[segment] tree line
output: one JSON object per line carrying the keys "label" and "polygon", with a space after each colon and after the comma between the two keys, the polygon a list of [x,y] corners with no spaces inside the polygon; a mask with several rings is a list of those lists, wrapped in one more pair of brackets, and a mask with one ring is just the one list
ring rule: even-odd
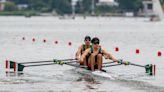
{"label": "tree line", "polygon": [[[46,12],[50,12],[54,11],[58,14],[71,14],[72,12],[71,0],[12,0],[12,2],[7,2],[6,4],[5,11],[18,11],[18,9],[16,5],[21,4],[26,4],[29,6],[22,11],[29,11]],[[96,4],[98,1],[99,0],[95,0],[94,7],[95,5],[95,12],[98,13],[115,13],[128,12],[132,12],[136,13],[141,9],[143,8],[142,1],[143,0],[114,0],[120,5],[116,6],[110,6],[106,5],[98,6]],[[76,13],[81,14],[90,14],[92,9],[91,7],[92,1],[93,0],[78,0],[78,1],[75,7],[76,7],[75,9]],[[164,5],[164,0],[161,0],[162,5]]]}

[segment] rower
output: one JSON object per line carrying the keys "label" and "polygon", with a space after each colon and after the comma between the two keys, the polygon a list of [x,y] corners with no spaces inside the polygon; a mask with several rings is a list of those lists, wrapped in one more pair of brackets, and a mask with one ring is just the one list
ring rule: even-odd
{"label": "rower", "polygon": [[104,55],[105,59],[109,59],[114,61],[118,61],[117,60],[112,54],[107,52],[105,49],[101,48],[100,44],[99,46],[100,42],[99,38],[95,37],[94,37],[91,42],[92,43],[92,47],[91,47],[86,50],[85,51],[82,55],[80,59],[80,62],[83,62],[85,58],[89,53],[90,55],[88,64],[88,68],[92,71],[95,71],[95,69],[100,70],[101,70],[103,61],[103,57]]}
{"label": "rower", "polygon": [[76,51],[76,55],[75,55],[77,60],[79,61],[80,65],[85,65],[85,67],[88,63],[89,55],[87,55],[85,56],[83,61],[80,62],[80,58],[82,54],[83,54],[85,50],[91,47],[90,43],[91,41],[91,37],[89,36],[85,36],[84,41],[85,44],[80,45],[77,52]]}

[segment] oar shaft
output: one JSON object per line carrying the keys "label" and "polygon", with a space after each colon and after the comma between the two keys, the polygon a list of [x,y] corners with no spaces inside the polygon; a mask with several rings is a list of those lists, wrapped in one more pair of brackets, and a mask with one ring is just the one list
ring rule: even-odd
{"label": "oar shaft", "polygon": [[129,62],[130,61],[118,61],[118,63],[126,65],[131,65],[140,67],[144,67],[145,69],[145,66],[143,65],[141,65]]}
{"label": "oar shaft", "polygon": [[75,67],[79,67],[79,65],[70,63],[66,63],[66,65],[72,66]]}
{"label": "oar shaft", "polygon": [[25,64],[36,63],[40,63],[49,62],[53,62],[53,60],[50,60],[46,61],[40,61],[28,62],[24,62],[19,64]]}
{"label": "oar shaft", "polygon": [[110,62],[106,62],[102,64],[107,64],[116,63],[114,61]]}
{"label": "oar shaft", "polygon": [[27,65],[24,67],[28,67],[39,66],[50,65],[57,64],[55,63],[51,63],[47,64],[41,64],[31,65]]}
{"label": "oar shaft", "polygon": [[[146,68],[144,67],[146,66],[137,64],[131,63],[129,61],[129,65],[137,66],[139,67],[143,67]],[[122,65],[120,62],[119,64],[109,65],[105,65],[102,67],[108,67],[115,66]],[[102,64],[106,64],[108,63],[104,63]],[[124,63],[123,62],[123,64],[124,64]]]}
{"label": "oar shaft", "polygon": [[101,67],[109,67],[122,65],[123,64],[115,64],[111,65],[104,65]]}
{"label": "oar shaft", "polygon": [[[19,64],[26,64],[35,63],[39,63],[50,62],[54,62],[54,60],[49,60],[45,61],[40,61],[28,62],[23,62]],[[64,59],[60,60],[57,61],[65,61],[74,60],[76,59]]]}
{"label": "oar shaft", "polygon": [[[29,67],[38,66],[51,65],[56,64],[58,63],[50,63],[46,64],[39,64],[31,65],[27,65],[24,67]],[[64,64],[68,64],[73,63],[78,61],[71,61],[69,62],[64,62]]]}
{"label": "oar shaft", "polygon": [[131,63],[129,64],[131,65],[140,67],[144,67],[145,69],[145,66],[137,64]]}

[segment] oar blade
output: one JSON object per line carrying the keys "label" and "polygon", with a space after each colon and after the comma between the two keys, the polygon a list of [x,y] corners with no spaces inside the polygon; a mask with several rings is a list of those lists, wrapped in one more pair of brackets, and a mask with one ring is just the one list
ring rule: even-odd
{"label": "oar blade", "polygon": [[145,66],[145,70],[146,74],[150,75],[152,75],[150,76],[155,75],[156,70],[156,66],[152,64],[148,64],[146,65]]}
{"label": "oar blade", "polygon": [[[25,66],[21,64],[18,63],[18,64],[17,68],[18,66],[18,71],[23,71],[23,70]],[[14,63],[17,63],[13,61],[9,61],[10,65],[10,69],[13,69],[14,67]]]}
{"label": "oar blade", "polygon": [[16,62],[12,61],[9,61],[10,65],[10,69],[14,68],[14,63]]}
{"label": "oar blade", "polygon": [[21,64],[18,64],[18,71],[23,71],[23,70],[25,66]]}

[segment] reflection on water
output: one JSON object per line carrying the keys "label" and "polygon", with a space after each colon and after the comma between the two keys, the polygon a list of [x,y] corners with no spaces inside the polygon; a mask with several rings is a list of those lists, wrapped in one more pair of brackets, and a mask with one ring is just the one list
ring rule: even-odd
{"label": "reflection on water", "polygon": [[23,76],[24,73],[22,72],[16,72],[10,71],[6,71],[6,77],[14,77],[19,76]]}

